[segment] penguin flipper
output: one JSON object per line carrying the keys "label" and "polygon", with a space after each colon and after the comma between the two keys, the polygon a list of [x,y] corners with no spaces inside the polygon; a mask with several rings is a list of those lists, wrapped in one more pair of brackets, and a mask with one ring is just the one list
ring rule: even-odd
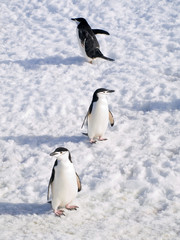
{"label": "penguin flipper", "polygon": [[50,189],[51,185],[49,181],[48,187],[47,198],[47,202],[51,201],[50,200]]}
{"label": "penguin flipper", "polygon": [[85,45],[85,41],[90,38],[91,40],[91,35],[90,34],[87,30],[83,29],[79,29],[78,34],[79,34],[79,38],[81,42],[82,45]]}
{"label": "penguin flipper", "polygon": [[88,113],[87,113],[83,121],[81,128],[83,128],[84,125],[87,117],[88,115]]}
{"label": "penguin flipper", "polygon": [[110,125],[113,126],[114,124],[114,119],[112,114],[110,110],[109,111],[109,117]]}
{"label": "penguin flipper", "polygon": [[56,160],[53,167],[51,175],[48,186],[47,199],[48,202],[50,199],[50,189],[52,184],[54,180],[55,172],[54,167],[57,166],[58,162],[57,160]]}
{"label": "penguin flipper", "polygon": [[83,121],[81,128],[83,128],[84,125],[86,120],[90,114],[90,107]]}
{"label": "penguin flipper", "polygon": [[81,191],[82,188],[80,179],[77,173],[76,174],[77,182],[78,188],[78,192]]}
{"label": "penguin flipper", "polygon": [[99,29],[92,29],[93,33],[96,35],[97,34],[101,34],[110,35],[107,31]]}
{"label": "penguin flipper", "polygon": [[90,115],[92,111],[93,103],[92,101],[89,107],[88,111],[85,117],[82,125],[81,128],[83,127],[86,120]]}

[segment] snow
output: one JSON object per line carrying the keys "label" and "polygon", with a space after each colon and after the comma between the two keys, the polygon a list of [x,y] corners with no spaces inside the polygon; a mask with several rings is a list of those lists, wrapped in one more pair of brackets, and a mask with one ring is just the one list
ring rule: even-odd
{"label": "snow", "polygon": [[[1,0],[0,26],[1,30],[0,43],[1,56],[0,61],[0,82],[1,86],[0,103],[0,216],[0,239],[7,240],[15,238],[19,240],[26,239],[78,239],[165,240],[178,240],[180,236],[180,93],[180,30],[180,5],[179,1],[161,0],[125,1],[89,0],[45,1],[37,0],[27,1],[23,0],[9,1]],[[76,211],[65,211],[66,216],[59,218],[54,216],[50,205],[46,202],[47,186],[55,159],[48,155],[58,146],[64,146],[70,150],[75,168],[82,181],[82,190],[74,201],[80,208]],[[82,135],[81,125],[90,103],[94,91],[100,87],[114,89],[115,93],[108,96],[109,105],[115,119],[115,125],[106,132],[107,141],[91,145],[86,136]],[[111,35],[97,35],[103,54],[114,59],[115,63],[99,59],[90,65],[81,55],[76,37],[76,24],[69,19],[76,17],[85,17],[92,28],[100,28],[108,31]]]}

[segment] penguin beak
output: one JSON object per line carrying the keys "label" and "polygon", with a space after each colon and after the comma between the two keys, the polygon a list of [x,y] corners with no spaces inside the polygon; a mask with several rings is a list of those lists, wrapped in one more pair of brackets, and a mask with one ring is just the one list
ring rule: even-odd
{"label": "penguin beak", "polygon": [[57,152],[54,152],[50,153],[50,156],[53,156],[57,154]]}
{"label": "penguin beak", "polygon": [[115,90],[107,90],[108,94],[109,93],[115,92]]}
{"label": "penguin beak", "polygon": [[75,21],[77,24],[77,26],[80,22],[75,18],[71,18],[71,20]]}

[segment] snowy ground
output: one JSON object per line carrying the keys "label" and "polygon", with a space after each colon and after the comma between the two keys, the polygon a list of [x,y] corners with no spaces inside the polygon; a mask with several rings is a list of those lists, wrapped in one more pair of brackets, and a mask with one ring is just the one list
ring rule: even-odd
{"label": "snowy ground", "polygon": [[[0,26],[1,30],[0,41],[0,83],[1,87],[0,102],[0,240],[17,239],[58,239],[69,240],[73,239],[168,240],[180,240],[180,29],[180,2],[176,0],[141,0],[137,1],[115,0],[48,1],[34,0],[0,0]],[[46,201],[47,186],[54,161],[49,155],[55,148],[63,145],[71,151],[73,162],[82,182],[82,190],[75,201],[79,207],[78,211],[70,212],[66,211],[66,216],[59,218],[54,216],[50,206]],[[105,87],[116,91],[108,97],[110,108],[115,118],[115,126],[108,129],[106,135],[108,141],[91,145],[86,136],[82,135],[81,125],[91,100],[93,92],[100,87]],[[73,17],[85,17],[93,28],[101,28],[110,32],[110,36],[97,35],[103,55],[116,59],[115,63],[99,59],[92,65],[86,62],[81,55],[76,37],[76,24],[69,19]]]}

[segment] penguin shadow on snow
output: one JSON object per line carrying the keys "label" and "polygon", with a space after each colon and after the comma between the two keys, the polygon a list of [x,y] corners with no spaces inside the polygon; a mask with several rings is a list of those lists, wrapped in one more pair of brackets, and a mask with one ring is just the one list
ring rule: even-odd
{"label": "penguin shadow on snow", "polygon": [[84,58],[79,56],[75,57],[61,58],[63,57],[57,56],[48,56],[50,57],[42,58],[37,58],[21,60],[17,60],[13,61],[9,60],[4,61],[0,61],[0,64],[7,64],[7,65],[11,63],[19,64],[20,66],[24,67],[25,70],[31,70],[39,68],[42,65],[71,65],[75,64],[78,65],[82,65],[85,61],[85,59]]}
{"label": "penguin shadow on snow", "polygon": [[7,214],[16,216],[17,215],[31,215],[35,214],[40,215],[46,214],[52,211],[51,205],[48,203],[43,204],[31,203],[14,203],[0,202],[0,215],[2,215]]}
{"label": "penguin shadow on snow", "polygon": [[35,136],[31,136],[21,135],[19,136],[8,136],[0,138],[1,139],[7,141],[12,140],[18,144],[19,145],[24,145],[28,144],[32,146],[38,146],[42,144],[46,144],[51,147],[57,144],[63,144],[69,142],[77,143],[82,142],[84,141],[85,137],[84,135],[75,136],[71,136],[65,135],[66,136],[54,137],[49,135]]}

